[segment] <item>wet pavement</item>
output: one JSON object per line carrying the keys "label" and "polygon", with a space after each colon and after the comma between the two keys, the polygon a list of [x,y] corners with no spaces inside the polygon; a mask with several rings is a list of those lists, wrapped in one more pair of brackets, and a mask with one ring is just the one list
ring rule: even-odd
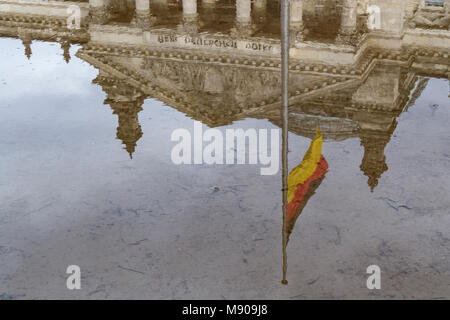
{"label": "wet pavement", "polygon": [[[56,40],[43,41],[37,35],[24,52],[24,40],[4,35],[0,42],[0,299],[344,299],[450,299],[450,116],[449,79],[441,76],[449,71],[448,48],[435,48],[436,55],[422,54],[408,48],[389,58],[387,53],[367,53],[367,60],[378,58],[378,63],[364,71],[365,53],[354,70],[361,70],[362,80],[350,68],[341,75],[315,61],[310,73],[307,58],[298,59],[301,71],[292,66],[289,150],[289,170],[300,164],[319,126],[323,136],[322,154],[328,164],[328,171],[307,198],[292,231],[287,248],[287,285],[282,285],[282,214],[281,169],[274,175],[260,175],[260,164],[175,165],[171,157],[174,131],[181,128],[193,132],[196,120],[203,122],[203,129],[216,128],[224,134],[226,129],[279,129],[279,71],[275,66],[243,67],[244,59],[252,59],[245,53],[239,64],[229,65],[225,57],[214,65],[209,59],[194,61],[192,49],[180,48],[183,58],[165,56],[159,47],[145,56],[133,52],[119,53],[133,46],[121,43],[118,54],[111,43],[72,43],[64,50]],[[82,290],[66,289],[66,267],[78,264],[82,273]],[[382,273],[382,290],[368,290],[366,268],[378,264]],[[347,58],[343,52],[334,67],[341,68]],[[330,32],[314,40],[330,43]],[[313,24],[305,42],[316,34]],[[274,53],[262,63],[277,61]]]}

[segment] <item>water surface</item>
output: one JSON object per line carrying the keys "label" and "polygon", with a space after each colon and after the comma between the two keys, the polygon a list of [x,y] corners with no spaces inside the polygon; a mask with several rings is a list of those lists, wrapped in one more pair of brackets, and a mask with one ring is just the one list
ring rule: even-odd
{"label": "water surface", "polygon": [[[255,299],[450,298],[450,208],[450,120],[449,83],[440,70],[426,67],[446,64],[445,49],[436,50],[438,56],[415,54],[416,64],[407,64],[409,51],[400,53],[397,64],[386,53],[363,81],[354,81],[355,75],[308,72],[299,60],[303,72],[292,71],[289,149],[289,169],[299,165],[319,126],[324,138],[322,154],[330,166],[323,180],[314,187],[294,227],[287,246],[289,285],[281,285],[282,258],[281,171],[271,176],[261,176],[260,165],[175,165],[171,158],[173,130],[182,128],[193,131],[195,121],[202,121],[204,129],[279,129],[279,69],[258,64],[265,58],[254,58],[260,68],[243,66],[248,54],[242,56],[238,65],[228,65],[226,59],[213,64],[206,60],[193,61],[193,48],[179,51],[190,56],[181,58],[131,52],[121,54],[107,49],[109,44],[71,42],[70,49],[54,39],[35,39],[30,43],[14,37],[2,37],[0,46],[0,299],[22,298],[155,299]],[[82,290],[66,290],[66,267],[73,264],[82,267]],[[368,291],[366,268],[374,263],[382,269],[382,290]],[[306,37],[327,44],[335,37],[336,26],[321,34],[312,24]],[[225,15],[223,24],[201,25],[206,31],[221,32],[234,24]],[[277,37],[273,26],[256,30],[254,36]],[[178,24],[160,18],[155,26],[169,28]],[[131,20],[113,18],[110,24],[126,26]],[[331,79],[341,79],[343,86],[334,85]],[[319,91],[323,82],[331,86],[325,91]],[[310,93],[305,101],[298,91]],[[182,13],[172,8],[174,18]],[[333,61],[340,68],[344,61]]]}

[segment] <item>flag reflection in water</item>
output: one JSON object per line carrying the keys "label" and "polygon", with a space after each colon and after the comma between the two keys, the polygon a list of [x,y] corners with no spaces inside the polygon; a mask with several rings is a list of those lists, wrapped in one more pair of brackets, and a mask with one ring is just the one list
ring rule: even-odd
{"label": "flag reflection in water", "polygon": [[283,234],[287,236],[283,236],[283,284],[288,284],[287,277],[287,256],[286,247],[296,222],[309,200],[323,181],[328,170],[328,164],[322,153],[323,138],[319,129],[320,128],[316,128],[316,137],[312,142],[301,163],[291,171],[287,179],[288,189],[287,196],[286,215]]}
{"label": "flag reflection in water", "polygon": [[328,164],[322,153],[323,138],[318,127],[316,130],[316,137],[312,142],[300,165],[293,169],[288,176],[287,215],[287,226],[288,238],[291,234],[297,219],[311,197],[324,179],[328,169]]}

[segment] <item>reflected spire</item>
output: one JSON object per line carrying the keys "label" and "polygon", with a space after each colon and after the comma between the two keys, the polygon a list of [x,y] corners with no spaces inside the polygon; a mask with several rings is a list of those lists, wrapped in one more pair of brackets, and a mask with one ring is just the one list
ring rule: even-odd
{"label": "reflected spire", "polygon": [[368,184],[372,193],[378,184],[382,174],[388,170],[388,167],[386,163],[386,157],[384,151],[386,147],[390,140],[390,135],[370,134],[364,134],[361,138],[361,144],[364,148],[364,156],[360,168],[364,174],[368,177]]}
{"label": "reflected spire", "polygon": [[139,123],[138,115],[142,108],[146,96],[143,93],[129,85],[124,81],[112,77],[102,72],[93,82],[100,85],[107,96],[103,104],[109,104],[113,111],[118,117],[118,124],[116,137],[123,142],[124,148],[128,153],[131,159],[133,159],[133,155],[136,149],[137,143],[143,135],[142,129]]}
{"label": "reflected spire", "polygon": [[118,120],[119,124],[117,130],[117,139],[121,140],[124,145],[125,145],[124,149],[129,153],[130,159],[133,159],[133,155],[136,149],[137,143],[143,135],[141,127],[139,123],[138,114],[142,109],[142,107],[133,102],[123,102],[109,101],[108,99],[104,102],[110,105],[113,110],[114,114],[118,115]]}
{"label": "reflected spire", "polygon": [[65,41],[61,42],[61,47],[63,50],[63,55],[64,59],[67,64],[70,62],[71,58],[70,51],[71,45],[69,41]]}
{"label": "reflected spire", "polygon": [[24,51],[25,55],[26,56],[29,61],[30,59],[32,54],[31,43],[32,45],[32,40],[30,38],[26,37],[25,37],[21,39],[25,49]]}

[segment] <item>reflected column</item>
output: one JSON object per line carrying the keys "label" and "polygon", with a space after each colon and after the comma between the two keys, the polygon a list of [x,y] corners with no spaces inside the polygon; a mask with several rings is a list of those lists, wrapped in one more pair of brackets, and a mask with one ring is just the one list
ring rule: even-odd
{"label": "reflected column", "polygon": [[146,29],[150,27],[153,23],[153,18],[151,14],[150,1],[148,0],[135,0],[136,8],[136,13],[135,20],[137,25],[142,28]]}
{"label": "reflected column", "polygon": [[295,41],[301,41],[304,39],[304,35],[303,12],[303,0],[291,0],[290,17],[290,29],[291,45],[295,45]]}
{"label": "reflected column", "polygon": [[339,43],[345,43],[350,44],[354,41],[357,31],[357,1],[353,0],[343,0],[342,10],[341,17],[341,25],[339,31],[338,39],[337,39]]}
{"label": "reflected column", "polygon": [[197,1],[195,0],[184,0],[182,1],[183,11],[183,27],[185,32],[192,33],[197,33],[198,31],[198,22]]}
{"label": "reflected column", "polygon": [[236,0],[236,27],[238,34],[245,36],[250,36],[252,32],[252,28],[251,7],[251,0]]}

